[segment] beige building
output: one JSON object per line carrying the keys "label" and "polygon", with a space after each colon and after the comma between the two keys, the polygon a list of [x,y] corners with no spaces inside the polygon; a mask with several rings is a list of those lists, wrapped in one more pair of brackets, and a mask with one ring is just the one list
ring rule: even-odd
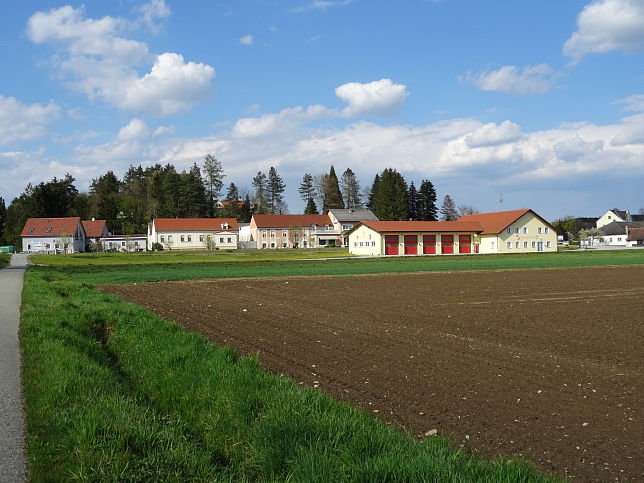
{"label": "beige building", "polygon": [[553,226],[531,210],[525,209],[463,216],[459,220],[451,222],[403,221],[362,222],[349,232],[349,251],[354,254],[365,255],[391,255],[450,254],[555,252],[557,248],[557,233]]}
{"label": "beige building", "polygon": [[557,252],[557,233],[553,226],[531,209],[516,210],[468,215],[462,217],[458,220],[480,224],[482,230],[476,241],[479,246],[479,253],[518,253],[541,252]]}
{"label": "beige building", "polygon": [[328,215],[334,227],[334,231],[338,232],[339,236],[336,245],[349,246],[349,240],[348,233],[354,226],[363,221],[378,221],[378,219],[370,209],[329,209]]}
{"label": "beige building", "polygon": [[152,247],[154,243],[159,243],[166,249],[192,250],[201,249],[237,249],[239,230],[237,221],[233,218],[156,218],[149,224],[148,233],[148,247]]}
{"label": "beige building", "polygon": [[314,248],[337,244],[340,234],[334,227],[329,217],[324,215],[258,214],[253,214],[250,225],[251,236],[258,249],[275,248]]}

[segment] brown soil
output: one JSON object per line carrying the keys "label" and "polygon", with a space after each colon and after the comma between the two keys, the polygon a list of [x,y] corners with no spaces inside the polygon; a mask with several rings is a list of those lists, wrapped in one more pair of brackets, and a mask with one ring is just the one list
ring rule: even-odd
{"label": "brown soil", "polygon": [[213,280],[104,286],[102,290],[118,294],[223,345],[231,345],[243,353],[258,354],[263,367],[307,385],[321,388],[421,437],[433,429],[488,457],[520,455],[536,463],[542,469],[580,480],[644,479],[644,426],[641,419],[644,348],[644,266],[596,268],[438,273],[337,277],[305,277]]}

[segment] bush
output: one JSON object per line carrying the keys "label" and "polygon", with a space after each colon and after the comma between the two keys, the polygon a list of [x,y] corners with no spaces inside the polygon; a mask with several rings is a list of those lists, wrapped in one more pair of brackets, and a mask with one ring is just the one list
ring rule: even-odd
{"label": "bush", "polygon": [[152,244],[152,250],[155,251],[163,251],[164,248],[162,244],[157,242],[156,242]]}

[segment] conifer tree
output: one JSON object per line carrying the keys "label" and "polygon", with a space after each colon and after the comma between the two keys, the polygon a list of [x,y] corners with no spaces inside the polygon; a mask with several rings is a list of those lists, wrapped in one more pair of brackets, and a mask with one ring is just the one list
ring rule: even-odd
{"label": "conifer tree", "polygon": [[325,176],[323,183],[324,197],[322,213],[326,214],[328,210],[338,208],[342,209],[345,207],[343,198],[340,189],[338,179],[332,164],[329,174]]}
{"label": "conifer tree", "polygon": [[403,176],[395,170],[391,168],[386,168],[380,175],[376,191],[372,193],[373,199],[373,206],[372,210],[377,217],[381,220],[407,220],[409,211],[408,188]]}
{"label": "conifer tree", "polygon": [[306,206],[304,214],[319,214],[317,207],[313,198],[311,198],[313,197],[309,198]]}
{"label": "conifer tree", "polygon": [[422,180],[418,193],[418,214],[417,216],[419,220],[430,221],[437,221],[438,219],[437,215],[438,211],[436,204],[437,197],[435,189],[431,181],[427,180]]}
{"label": "conifer tree", "polygon": [[418,220],[418,194],[413,181],[410,184],[408,192],[408,200],[409,204],[408,213],[409,218],[413,220]]}
{"label": "conifer tree", "polygon": [[347,168],[340,179],[341,192],[344,200],[345,207],[348,209],[353,209],[362,208],[363,204],[361,199],[360,186],[354,172],[349,168]]}
{"label": "conifer tree", "polygon": [[283,194],[285,190],[285,185],[282,179],[278,174],[275,168],[272,165],[269,170],[267,185],[267,191],[268,211],[272,214],[279,214],[283,212],[285,207],[283,199]]}

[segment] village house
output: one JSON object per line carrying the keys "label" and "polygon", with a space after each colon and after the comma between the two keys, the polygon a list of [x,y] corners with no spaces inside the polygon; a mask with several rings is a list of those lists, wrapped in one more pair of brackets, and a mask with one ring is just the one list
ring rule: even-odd
{"label": "village house", "polygon": [[156,243],[161,244],[167,250],[177,249],[181,250],[192,249],[237,249],[239,230],[237,220],[233,218],[155,218],[149,225],[147,238],[150,249]]}
{"label": "village house", "polygon": [[634,247],[644,247],[644,227],[640,227],[636,228],[627,228],[627,236],[626,238],[627,246]]}
{"label": "village house", "polygon": [[644,215],[640,214],[632,215],[629,210],[621,210],[614,208],[604,213],[596,222],[596,228],[601,228],[606,225],[610,224],[614,222],[644,222]]}
{"label": "village house", "polygon": [[102,249],[106,252],[130,252],[147,251],[147,236],[144,234],[135,234],[133,235],[108,235],[101,238]]}
{"label": "village house", "polygon": [[341,232],[335,230],[328,215],[254,214],[251,220],[250,228],[252,238],[256,243],[258,249],[275,248],[312,248],[335,245]]}
{"label": "village house", "polygon": [[493,253],[519,253],[557,251],[557,233],[551,225],[532,210],[526,209],[463,216],[458,221],[363,221],[348,232],[350,253],[365,255],[395,255]]}
{"label": "village house", "polygon": [[85,231],[85,251],[90,251],[95,250],[103,244],[101,240],[109,235],[106,223],[106,220],[95,220],[93,217],[92,220],[83,220],[82,224]]}
{"label": "village house", "polygon": [[66,249],[67,253],[77,253],[85,251],[86,242],[85,241],[86,236],[80,217],[64,217],[62,218],[29,218],[26,222],[21,233],[22,243],[22,251],[28,253],[63,253],[65,250],[64,244],[69,243]]}
{"label": "village house", "polygon": [[334,231],[338,231],[340,235],[336,244],[347,247],[349,246],[349,241],[348,232],[361,221],[378,221],[378,219],[370,209],[332,209],[327,213],[334,227]]}
{"label": "village house", "polygon": [[626,247],[634,245],[627,240],[627,236],[631,230],[644,227],[644,222],[633,221],[629,222],[623,221],[614,221],[604,225],[598,230],[602,232],[602,237],[599,239],[592,240],[592,243],[587,243],[587,246],[600,245],[607,246]]}

